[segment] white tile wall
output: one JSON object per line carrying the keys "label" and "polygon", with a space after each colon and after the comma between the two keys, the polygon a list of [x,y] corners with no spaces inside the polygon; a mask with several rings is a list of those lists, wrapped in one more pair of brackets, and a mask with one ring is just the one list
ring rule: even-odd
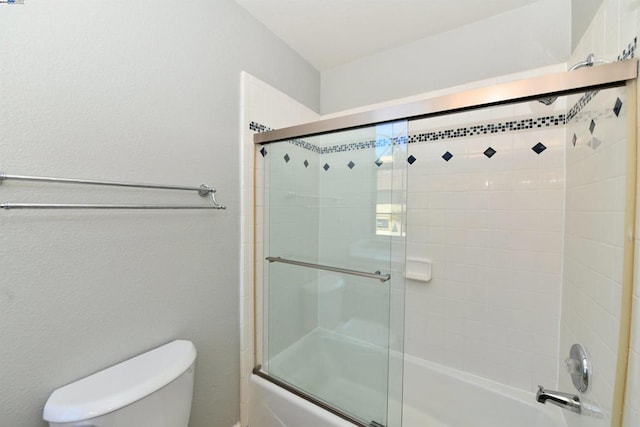
{"label": "white tile wall", "polygon": [[[604,359],[595,361],[600,367],[594,383],[594,394],[598,400],[612,384],[611,369],[606,373],[606,363],[612,363],[611,345],[617,336],[611,325],[619,314],[616,306],[620,299],[620,249],[606,251],[617,244],[613,239],[622,235],[619,213],[605,213],[591,214],[575,212],[576,222],[572,228],[574,235],[588,236],[592,239],[589,253],[601,253],[600,261],[616,257],[615,268],[594,263],[590,273],[581,277],[584,281],[580,290],[583,296],[575,303],[576,307],[567,307],[567,326],[563,319],[562,340],[561,355],[567,350],[568,338],[580,326],[584,328],[587,349],[594,347],[593,352]],[[605,0],[568,62],[572,64],[584,59],[589,53],[593,53],[599,58],[614,60],[639,34],[640,3],[634,0]],[[640,395],[637,390],[640,379],[640,340],[638,340],[640,325],[638,314],[640,289],[638,270],[639,263],[636,258],[635,267],[631,347],[629,354],[623,425],[627,427],[640,425]],[[617,161],[613,152],[611,156],[603,156],[588,166],[568,169],[568,181],[585,182],[585,176],[573,176],[573,171],[587,175],[595,171],[601,177],[612,174],[610,169]],[[608,426],[607,419],[579,419],[569,414],[566,419],[571,425],[590,426]],[[603,200],[611,200],[611,195],[604,193],[607,184],[603,183],[597,188],[592,182],[591,186]],[[583,201],[593,200],[593,196],[586,190],[575,189],[576,198]],[[577,317],[577,309],[591,309],[595,312],[593,316]],[[599,269],[614,269],[610,276],[599,274]],[[604,322],[597,327],[592,324],[595,320]],[[596,160],[595,156],[587,157],[584,162]],[[566,384],[565,375],[561,374],[561,384]],[[636,256],[638,253],[638,240],[636,240]],[[583,206],[582,208],[591,209],[595,206]],[[592,166],[598,166],[600,170],[593,170]],[[568,269],[573,265],[568,262]]]}
{"label": "white tile wall", "polygon": [[[564,181],[564,129],[560,127],[410,144],[408,150],[417,160],[409,169],[407,256],[427,257],[433,260],[433,280],[427,283],[407,281],[405,352],[527,390],[532,390],[538,382],[555,386],[557,373],[557,345],[560,310],[560,286]],[[452,121],[467,124],[482,120],[501,121],[517,111],[512,107],[455,115]],[[424,120],[410,124],[410,134],[447,125],[447,117],[432,121]],[[518,112],[538,112],[539,108],[536,104],[516,106]],[[548,148],[538,155],[530,148],[540,141]],[[497,152],[492,158],[487,158],[483,153],[490,146]],[[454,157],[448,163],[441,157],[448,150]]]}
{"label": "white tile wall", "polygon": [[[276,89],[245,72],[241,76],[241,101],[240,140],[241,166],[240,170],[241,192],[241,278],[240,288],[241,374],[241,425],[246,426],[248,422],[248,410],[249,388],[248,379],[254,364],[254,352],[261,350],[254,348],[254,309],[253,305],[254,245],[254,213],[257,220],[255,233],[257,248],[261,247],[264,229],[264,192],[263,183],[257,182],[254,205],[254,167],[257,177],[265,176],[262,163],[255,164],[253,138],[254,132],[249,129],[249,123],[253,121],[275,129],[317,120],[319,116],[314,112]],[[256,277],[261,278],[263,273],[262,268],[263,263],[259,262]],[[258,253],[256,258],[263,259],[262,253]]]}
{"label": "white tile wall", "polygon": [[[588,411],[580,417],[569,414],[564,415],[570,426],[610,426],[620,321],[622,261],[622,249],[624,238],[626,123],[625,106],[617,118],[612,110],[618,96],[625,103],[624,90],[610,89],[599,93],[567,126],[567,188],[565,249],[564,254],[563,297],[560,348],[560,357],[567,356],[571,345],[576,342],[584,345],[592,359],[595,374],[593,384],[580,398],[601,412],[600,417],[591,417]],[[562,390],[575,390],[567,373],[562,369],[558,381]],[[593,118],[596,125],[592,134],[589,127]],[[573,147],[572,140],[574,133],[578,142]],[[594,145],[596,139],[602,143]]]}

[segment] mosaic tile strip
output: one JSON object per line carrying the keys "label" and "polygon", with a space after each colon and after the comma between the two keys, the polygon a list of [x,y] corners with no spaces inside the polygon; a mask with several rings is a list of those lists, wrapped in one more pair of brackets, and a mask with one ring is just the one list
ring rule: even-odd
{"label": "mosaic tile strip", "polygon": [[[549,127],[563,126],[565,122],[565,114],[556,115],[505,121],[505,122],[475,124],[470,126],[451,129],[442,129],[430,132],[418,133],[407,136],[355,142],[325,147],[320,147],[300,139],[286,141],[300,147],[319,154],[329,154],[373,148],[380,148],[389,146],[443,140],[502,133]],[[252,130],[256,129],[273,130],[266,126],[252,122]]]}
{"label": "mosaic tile strip", "polygon": [[624,49],[622,53],[617,57],[617,61],[620,61],[630,59],[635,57],[635,55],[637,48],[637,37],[634,37],[634,40],[630,43],[628,45],[627,49]]}
{"label": "mosaic tile strip", "polygon": [[576,125],[584,123],[589,131],[591,132],[591,122],[597,123],[602,120],[613,119],[617,117],[613,108],[601,108],[597,109],[586,109],[581,111],[572,118],[571,123],[572,125]]}
{"label": "mosaic tile strip", "polygon": [[568,112],[566,122],[568,123],[575,118],[582,109],[600,92],[598,91],[591,91],[584,94]]}
{"label": "mosaic tile strip", "polygon": [[249,129],[253,131],[261,133],[263,132],[275,130],[267,126],[251,121],[249,125]]}
{"label": "mosaic tile strip", "polygon": [[[322,154],[322,148],[312,144],[300,139],[294,139],[286,142],[310,151]],[[260,133],[274,130],[276,130],[270,127],[253,121],[249,122],[249,129],[256,132]]]}
{"label": "mosaic tile strip", "polygon": [[445,129],[431,132],[409,135],[409,143],[433,141],[473,136],[494,134],[498,133],[509,132],[555,126],[561,126],[565,124],[565,114],[560,114],[555,116],[547,116],[495,123],[479,124],[467,127],[463,127],[455,129]]}
{"label": "mosaic tile strip", "polygon": [[409,138],[405,136],[389,138],[375,140],[363,141],[326,147],[321,147],[321,154],[328,154],[340,152],[351,151],[372,148],[377,148],[395,145],[407,144],[409,142]]}
{"label": "mosaic tile strip", "polygon": [[[597,95],[599,91],[592,91],[584,94],[568,112],[567,115],[566,122],[569,123],[590,101]],[[637,37],[635,37],[633,41],[629,43],[627,48],[617,57],[617,61],[621,61],[630,59],[635,57],[636,52],[637,48]]]}

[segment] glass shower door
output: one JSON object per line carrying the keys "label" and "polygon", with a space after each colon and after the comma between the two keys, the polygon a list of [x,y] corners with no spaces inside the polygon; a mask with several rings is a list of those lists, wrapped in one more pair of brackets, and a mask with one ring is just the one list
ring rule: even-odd
{"label": "glass shower door", "polygon": [[399,426],[401,421],[402,363],[404,311],[404,253],[406,178],[406,121],[270,144],[264,147],[265,175],[265,251],[263,358],[263,369],[267,374],[339,413],[363,425]]}

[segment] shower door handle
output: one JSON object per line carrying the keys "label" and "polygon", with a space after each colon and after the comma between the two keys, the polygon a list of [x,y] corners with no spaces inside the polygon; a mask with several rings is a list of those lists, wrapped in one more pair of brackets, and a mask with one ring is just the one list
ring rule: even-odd
{"label": "shower door handle", "polygon": [[391,274],[383,274],[379,271],[372,273],[365,272],[323,265],[304,262],[287,259],[280,257],[266,257],[265,259],[271,263],[276,262],[317,269],[364,277],[371,278],[379,280],[383,283],[391,279]]}

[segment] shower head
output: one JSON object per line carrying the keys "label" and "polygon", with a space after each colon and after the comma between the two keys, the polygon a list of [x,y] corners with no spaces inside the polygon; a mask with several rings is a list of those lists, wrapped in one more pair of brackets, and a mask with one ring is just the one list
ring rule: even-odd
{"label": "shower head", "polygon": [[557,98],[558,97],[546,97],[548,98],[544,98],[538,99],[539,102],[547,106],[553,104]]}
{"label": "shower head", "polygon": [[[579,62],[570,67],[568,71],[572,71],[581,68],[586,67],[590,67],[596,64],[603,64],[610,63],[610,61],[604,60],[596,60],[595,55],[591,52],[584,61]],[[547,106],[553,104],[558,97],[547,97],[545,98],[538,99],[539,102]]]}

